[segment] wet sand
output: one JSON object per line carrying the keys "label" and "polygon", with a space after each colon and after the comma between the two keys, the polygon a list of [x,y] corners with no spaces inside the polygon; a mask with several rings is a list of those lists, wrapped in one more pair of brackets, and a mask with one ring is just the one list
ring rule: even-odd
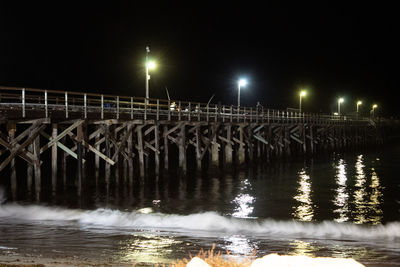
{"label": "wet sand", "polygon": [[143,266],[148,266],[146,265],[137,264],[117,263],[113,262],[111,263],[97,262],[91,259],[82,259],[75,257],[55,258],[51,258],[27,256],[1,255],[0,258],[0,267],[12,267],[16,266],[33,267],[61,267],[90,266],[98,266],[111,267],[118,266],[127,267],[136,266],[134,267]]}

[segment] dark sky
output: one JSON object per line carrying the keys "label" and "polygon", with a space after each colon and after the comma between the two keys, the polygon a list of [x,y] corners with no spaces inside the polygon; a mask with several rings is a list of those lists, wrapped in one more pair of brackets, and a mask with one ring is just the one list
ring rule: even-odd
{"label": "dark sky", "polygon": [[298,107],[298,92],[301,87],[309,88],[309,94],[304,101],[304,110],[312,112],[332,112],[335,108],[338,95],[347,98],[342,110],[349,112],[355,109],[355,101],[360,98],[365,102],[363,108],[366,113],[373,101],[378,103],[382,114],[400,116],[396,106],[399,100],[394,97],[398,90],[399,36],[397,8],[379,4],[340,5],[337,1],[316,5],[303,3],[294,5],[287,2],[285,6],[276,6],[271,4],[257,5],[248,1],[226,5],[207,5],[194,2],[187,6],[168,4],[160,5],[156,2],[146,2],[146,8],[137,5],[138,1],[100,1],[84,4],[72,1],[55,1],[48,3],[33,1],[29,4],[17,1],[11,4],[1,1],[0,6],[0,85],[144,96],[144,63],[146,45],[150,46],[151,54],[158,62],[158,68],[151,73],[150,96],[156,98],[166,98],[165,86],[173,99],[207,102],[211,95],[215,94],[213,101],[229,105],[237,103],[237,79],[242,76],[249,78],[249,85],[241,91],[242,105],[255,105],[257,101],[271,108]]}

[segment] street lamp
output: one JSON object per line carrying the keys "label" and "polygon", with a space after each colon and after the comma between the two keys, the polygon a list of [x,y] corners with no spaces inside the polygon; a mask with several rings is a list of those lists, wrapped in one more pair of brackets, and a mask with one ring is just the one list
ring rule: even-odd
{"label": "street lamp", "polygon": [[247,80],[243,79],[240,79],[238,82],[238,107],[240,107],[240,92],[241,86],[246,86],[247,84]]}
{"label": "street lamp", "polygon": [[150,78],[149,71],[150,70],[154,69],[156,66],[154,61],[149,61],[148,55],[150,51],[149,47],[147,45],[146,48],[146,63],[145,61],[146,73],[145,85],[146,89],[146,102],[148,105],[149,97],[149,82]]}
{"label": "street lamp", "polygon": [[359,107],[362,103],[362,101],[358,101],[356,104],[357,115],[358,117],[359,111]]}
{"label": "street lamp", "polygon": [[302,108],[302,97],[306,96],[307,92],[304,90],[302,90],[299,94],[299,112],[301,112]]}
{"label": "street lamp", "polygon": [[376,104],[375,103],[372,107],[372,112],[371,110],[372,114],[372,117],[374,117],[374,110],[379,106]]}
{"label": "street lamp", "polygon": [[340,104],[344,102],[344,99],[343,98],[339,98],[338,101],[338,115],[340,116],[341,115],[340,108]]}

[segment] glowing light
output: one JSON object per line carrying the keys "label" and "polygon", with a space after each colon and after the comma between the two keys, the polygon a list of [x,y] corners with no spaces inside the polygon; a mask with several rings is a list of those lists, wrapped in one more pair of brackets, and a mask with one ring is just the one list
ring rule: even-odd
{"label": "glowing light", "polygon": [[238,84],[241,88],[241,86],[246,86],[247,84],[247,80],[245,79],[240,79],[238,83]]}
{"label": "glowing light", "polygon": [[299,202],[299,204],[296,208],[292,215],[297,219],[301,221],[311,221],[313,218],[314,214],[313,203],[311,199],[311,184],[309,174],[308,176],[303,168],[299,173],[299,179],[298,184],[299,186],[297,190],[297,195],[293,197],[293,198]]}
{"label": "glowing light", "polygon": [[151,70],[156,68],[156,63],[154,61],[151,61],[147,62],[147,67],[150,71]]}
{"label": "glowing light", "polygon": [[338,101],[339,103],[343,103],[344,102],[344,98],[339,98]]}
{"label": "glowing light", "polygon": [[361,105],[362,103],[362,101],[358,101],[357,104],[357,105]]}
{"label": "glowing light", "polygon": [[307,92],[304,90],[300,92],[300,96],[303,97],[307,95]]}
{"label": "glowing light", "polygon": [[379,105],[375,104],[371,107],[374,109],[378,107],[378,106]]}

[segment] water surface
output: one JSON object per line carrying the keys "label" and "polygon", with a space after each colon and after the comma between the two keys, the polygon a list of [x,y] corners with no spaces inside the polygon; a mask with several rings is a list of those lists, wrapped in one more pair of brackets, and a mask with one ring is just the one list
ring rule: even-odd
{"label": "water surface", "polygon": [[158,179],[148,176],[143,183],[135,182],[134,188],[129,188],[121,176],[119,186],[112,186],[107,190],[102,179],[96,184],[90,175],[84,199],[77,198],[73,184],[66,190],[61,190],[55,195],[47,194],[40,203],[34,203],[26,192],[19,192],[19,202],[7,202],[0,206],[0,255],[39,255],[53,257],[66,257],[93,258],[115,263],[125,263],[138,262],[143,265],[159,262],[168,262],[195,254],[201,249],[209,249],[215,244],[217,250],[230,251],[232,256],[239,258],[252,255],[261,256],[272,252],[293,255],[352,257],[368,266],[400,266],[400,182],[399,178],[400,146],[393,146],[378,151],[341,153],[319,156],[313,158],[257,164],[244,170],[226,170],[198,173],[190,171],[187,177],[180,177],[173,173],[161,175]]}

